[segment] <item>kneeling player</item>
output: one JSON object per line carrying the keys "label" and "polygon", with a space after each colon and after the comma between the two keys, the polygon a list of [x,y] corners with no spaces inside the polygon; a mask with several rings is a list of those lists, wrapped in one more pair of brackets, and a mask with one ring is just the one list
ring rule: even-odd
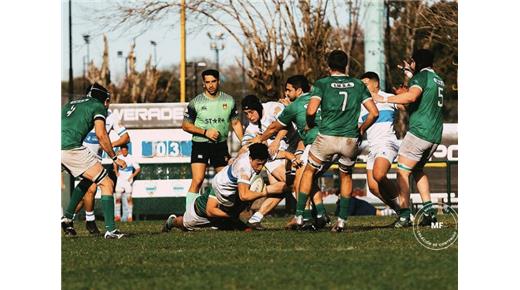
{"label": "kneeling player", "polygon": [[269,196],[271,185],[267,186],[260,192],[252,191],[249,189],[251,180],[260,173],[269,156],[268,150],[266,144],[258,144],[249,145],[249,151],[241,154],[234,160],[232,164],[228,165],[215,175],[210,190],[198,197],[189,204],[183,216],[170,215],[163,227],[163,232],[169,232],[174,226],[183,230],[193,230],[197,228],[212,226],[216,220],[231,219],[238,220],[238,214],[245,203],[255,200],[259,198]]}

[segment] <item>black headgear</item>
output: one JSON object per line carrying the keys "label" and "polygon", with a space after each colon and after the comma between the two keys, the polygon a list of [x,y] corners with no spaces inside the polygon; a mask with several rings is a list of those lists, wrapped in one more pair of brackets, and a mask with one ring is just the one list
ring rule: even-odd
{"label": "black headgear", "polygon": [[88,87],[86,94],[88,98],[89,97],[95,98],[97,99],[103,103],[110,97],[110,95],[107,89],[97,83],[94,83]]}
{"label": "black headgear", "polygon": [[263,112],[263,108],[262,104],[258,98],[254,95],[247,95],[242,101],[242,110],[254,110],[258,112],[260,118],[262,118]]}

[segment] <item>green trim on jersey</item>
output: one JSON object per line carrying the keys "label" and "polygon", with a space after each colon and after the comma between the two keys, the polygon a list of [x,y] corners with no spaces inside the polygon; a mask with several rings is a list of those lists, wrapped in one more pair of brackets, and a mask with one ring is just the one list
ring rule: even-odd
{"label": "green trim on jersey", "polygon": [[354,138],[359,137],[358,120],[362,103],[372,97],[364,83],[358,79],[344,75],[336,75],[323,78],[315,82],[311,94],[312,98],[321,98],[321,123],[319,127],[320,134],[331,136],[336,136]]}
{"label": "green trim on jersey", "polygon": [[297,131],[299,135],[305,146],[313,143],[319,131],[319,126],[321,122],[321,109],[318,109],[315,119],[317,126],[305,132],[304,128],[306,127],[306,114],[307,106],[311,97],[311,93],[305,93],[300,95],[297,99],[288,105],[277,118],[282,125],[287,126],[292,122],[296,125]]}
{"label": "green trim on jersey", "polygon": [[422,90],[420,97],[417,101],[408,106],[408,111],[410,115],[409,127],[409,131],[416,136],[431,143],[440,144],[442,138],[443,122],[443,113],[442,115],[443,102],[444,82],[433,70],[426,68],[414,76],[409,82],[409,87],[416,86],[420,87]]}
{"label": "green trim on jersey", "polygon": [[[233,97],[223,92],[219,92],[218,98],[213,99],[209,99],[203,92],[190,101],[185,115],[184,120],[194,124],[197,128],[207,129],[214,128],[218,130],[220,134],[219,139],[215,142],[219,143],[227,140],[230,126],[230,120],[239,119],[239,117]],[[209,142],[214,143],[210,139],[203,136],[194,134],[192,137],[192,142]]]}
{"label": "green trim on jersey", "polygon": [[88,97],[90,98],[84,98],[72,101],[63,106],[61,114],[61,150],[68,150],[78,148],[82,146],[83,141],[89,132],[93,129],[95,118],[99,118],[106,119],[107,115],[107,108],[98,99]]}

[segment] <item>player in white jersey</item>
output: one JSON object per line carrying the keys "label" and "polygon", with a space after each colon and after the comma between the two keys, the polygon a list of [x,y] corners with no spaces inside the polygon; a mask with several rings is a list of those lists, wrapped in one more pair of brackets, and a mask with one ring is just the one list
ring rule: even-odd
{"label": "player in white jersey", "polygon": [[[128,153],[128,146],[125,144],[120,146],[121,155],[117,156],[126,162],[127,167],[122,169],[118,168],[118,166],[114,164],[114,171],[117,177],[117,181],[115,189],[115,200],[114,217],[115,221],[124,221],[133,222],[133,215],[132,186],[134,179],[141,171],[139,163],[135,161],[132,155]],[[123,215],[121,219],[121,203],[123,206]]]}
{"label": "player in white jersey", "polygon": [[[369,153],[367,161],[367,180],[370,191],[396,212],[399,212],[400,208],[398,197],[398,190],[396,185],[387,178],[387,174],[396,156],[399,149],[398,141],[393,126],[394,118],[396,109],[404,110],[403,105],[396,105],[388,103],[375,103],[379,111],[379,116],[375,122],[366,132],[369,149]],[[366,72],[360,78],[370,91],[377,93],[382,96],[388,96],[392,95],[380,90],[380,83],[379,76],[374,72]],[[361,124],[367,117],[368,111],[362,105],[359,121]]]}
{"label": "player in white jersey", "polygon": [[[244,137],[242,141],[242,145],[246,145],[248,140],[264,133],[270,124],[274,122],[284,109],[285,107],[282,103],[274,101],[263,103],[254,95],[248,95],[241,102],[243,112],[246,114],[249,123],[244,132]],[[265,166],[268,174],[269,184],[275,186],[275,193],[282,193],[284,189],[288,189],[286,185],[286,167],[285,160],[272,157],[267,162]],[[248,221],[248,225],[258,230],[266,229],[261,224],[263,217],[280,203],[283,198],[270,198],[263,201],[259,209]],[[277,134],[266,140],[269,150],[270,156],[276,156],[277,152],[282,151],[286,151],[288,147],[288,143],[286,136],[288,132],[286,128],[278,132]]]}
{"label": "player in white jersey", "polygon": [[265,187],[259,192],[249,190],[250,184],[254,177],[260,173],[269,156],[268,149],[265,144],[257,143],[250,146],[247,151],[242,153],[230,164],[217,173],[212,181],[210,190],[198,197],[188,205],[183,216],[170,215],[163,227],[163,232],[169,232],[174,226],[183,230],[193,230],[197,228],[213,225],[218,221],[232,219],[238,221],[238,215],[247,203],[262,197],[266,197],[272,194],[273,186],[269,185]]}
{"label": "player in white jersey", "polygon": [[[94,208],[95,200],[95,196],[97,189],[96,184],[91,184],[82,201],[81,201],[76,208],[76,214],[84,206],[86,217],[86,227],[90,234],[98,234],[100,233],[95,222]],[[119,117],[117,114],[112,113],[112,111],[108,109],[108,115],[105,121],[105,126],[106,130],[109,135],[113,130],[119,138],[111,142],[113,148],[126,144],[130,141],[130,138],[126,128],[120,124]],[[87,147],[92,152],[97,156],[100,162],[101,162],[103,152],[97,138],[94,129],[88,133],[83,142],[83,146]],[[109,176],[113,181],[115,185],[116,182],[116,177],[113,171],[109,170]]]}

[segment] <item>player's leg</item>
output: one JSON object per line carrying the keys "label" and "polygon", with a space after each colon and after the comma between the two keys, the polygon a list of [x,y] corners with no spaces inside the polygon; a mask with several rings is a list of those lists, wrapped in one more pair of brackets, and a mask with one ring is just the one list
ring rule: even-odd
{"label": "player's leg", "polygon": [[197,142],[192,142],[191,165],[192,180],[187,194],[186,195],[186,201],[185,205],[186,209],[190,203],[199,196],[199,192],[205,177],[206,169],[208,164],[209,158],[209,154],[211,150],[209,146],[214,144],[209,144]]}
{"label": "player's leg", "polygon": [[[254,214],[251,217],[248,221],[248,226],[249,226],[257,230],[261,230],[265,229],[260,223],[265,215],[269,213],[272,210],[280,203],[283,198],[270,197],[266,199],[261,205],[259,210]],[[279,165],[272,171],[268,175],[269,183],[272,187],[269,193],[282,193],[285,188],[285,178],[286,180],[285,171],[285,163],[279,163]]]}
{"label": "player's leg", "polygon": [[399,188],[399,196],[401,209],[399,212],[399,220],[396,222],[395,227],[406,227],[411,225],[410,216],[411,212],[410,205],[410,186],[409,181],[410,175],[417,162],[402,155],[398,155],[398,167],[397,176]]}
{"label": "player's leg", "polygon": [[126,221],[128,222],[132,222],[133,220],[133,207],[132,190],[132,186],[130,182],[127,182],[126,186],[125,187],[125,205],[124,205],[126,210],[124,211],[125,213]]}
{"label": "player's leg", "polygon": [[94,209],[95,201],[95,196],[97,189],[96,184],[92,184],[87,191],[80,204],[75,208],[77,213],[81,208],[80,206],[82,205],[85,211],[86,219],[86,227],[87,231],[91,234],[99,234],[100,232],[96,224],[95,219]]}
{"label": "player's leg", "polygon": [[424,226],[430,226],[432,223],[437,222],[436,213],[435,209],[431,200],[429,180],[423,169],[424,165],[430,156],[426,155],[416,166],[412,172],[412,174],[417,185],[417,188],[420,194],[423,204],[419,214],[423,218],[419,221],[419,225]]}
{"label": "player's leg", "polygon": [[373,170],[373,177],[374,181],[376,181],[380,195],[379,196],[387,205],[395,211],[399,213],[400,207],[398,195],[398,190],[394,183],[387,178],[387,174],[391,167],[391,162],[387,159],[383,157],[377,157],[375,160]]}

